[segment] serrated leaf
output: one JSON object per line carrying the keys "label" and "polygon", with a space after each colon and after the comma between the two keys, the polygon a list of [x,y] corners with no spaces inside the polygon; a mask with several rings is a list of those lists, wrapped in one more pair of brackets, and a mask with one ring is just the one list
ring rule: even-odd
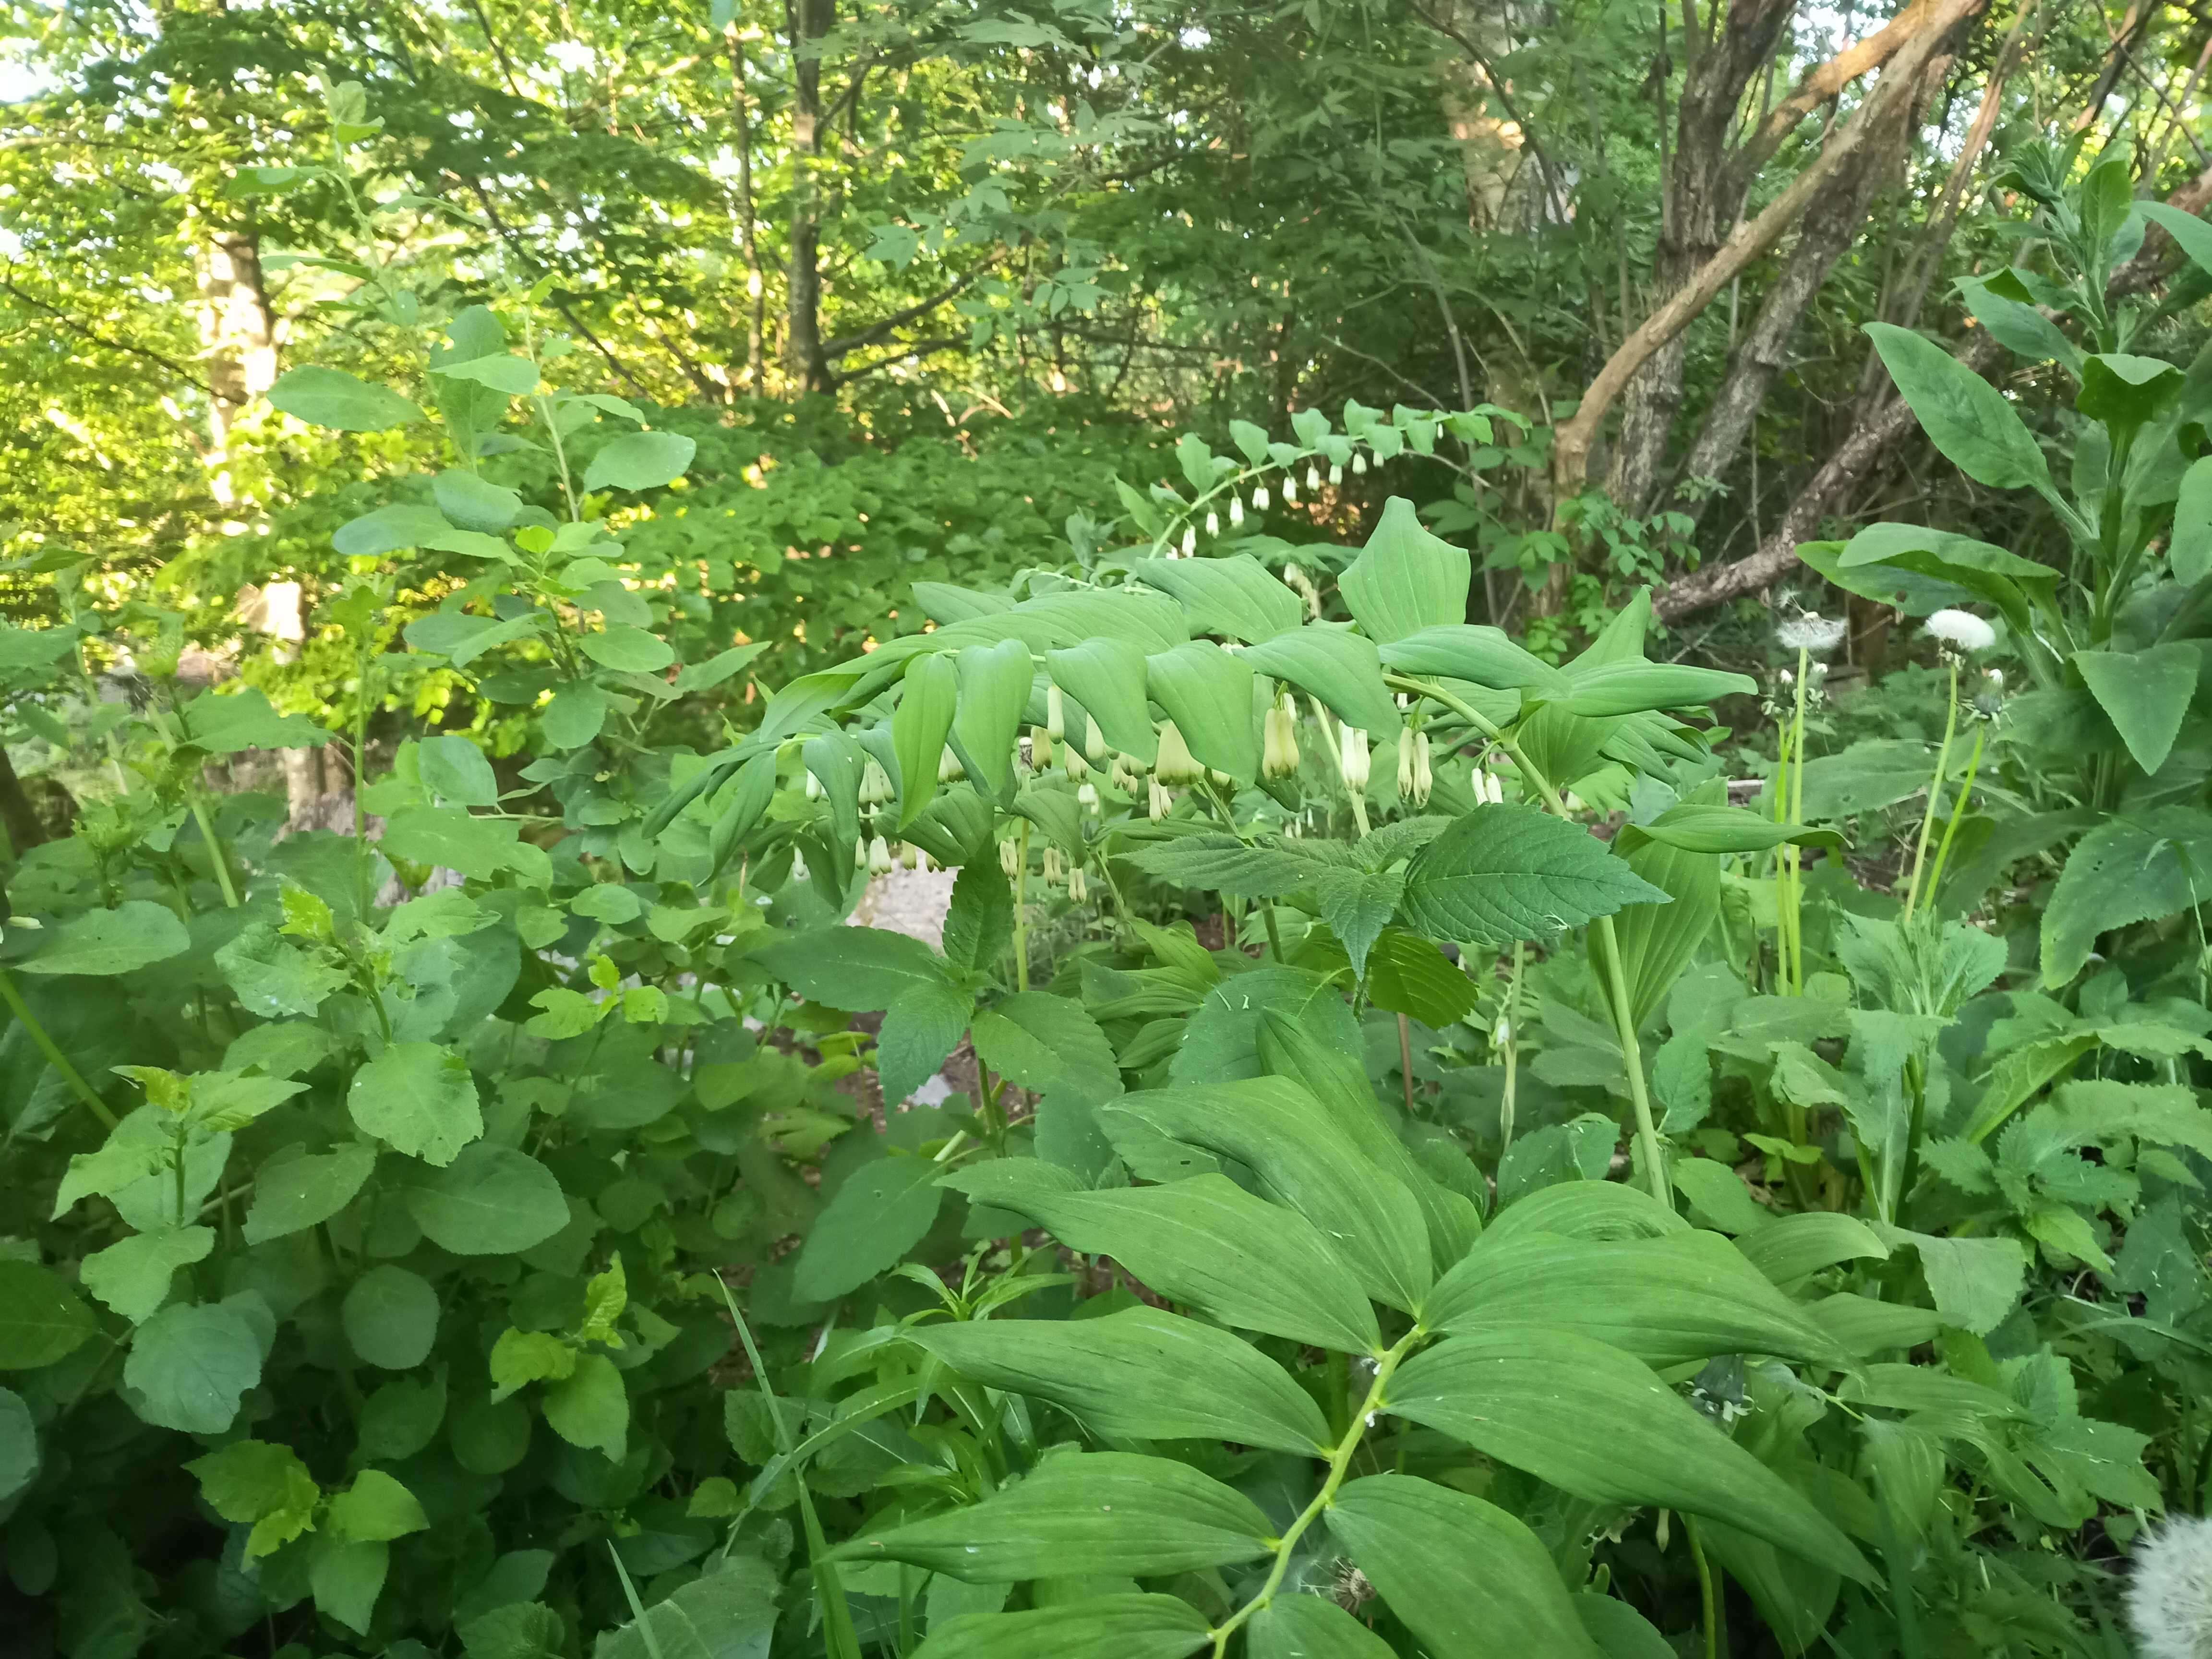
{"label": "serrated leaf", "polygon": [[475,1082],[465,1059],[441,1045],[421,1042],[394,1043],[356,1072],[348,1091],[348,1109],[354,1123],[362,1132],[436,1167],[451,1164],[462,1150],[484,1133]]}
{"label": "serrated leaf", "polygon": [[1413,858],[1407,874],[1401,912],[1410,925],[1433,938],[1467,941],[1497,948],[1526,939],[1541,939],[1636,902],[1666,902],[1668,896],[1638,876],[1600,842],[1578,827],[1524,804],[1484,805],[1459,820]]}
{"label": "serrated leaf", "polygon": [[14,964],[18,971],[32,974],[108,976],[127,973],[179,954],[190,948],[191,939],[185,926],[167,906],[146,900],[129,900],[114,908],[82,911],[52,931],[36,955]]}

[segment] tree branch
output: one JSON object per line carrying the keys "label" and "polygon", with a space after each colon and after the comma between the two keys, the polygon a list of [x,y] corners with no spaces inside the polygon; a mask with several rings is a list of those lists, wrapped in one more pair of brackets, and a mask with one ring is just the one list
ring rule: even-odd
{"label": "tree branch", "polygon": [[182,363],[152,349],[103,336],[64,310],[27,291],[8,278],[0,277],[0,289],[34,309],[57,319],[64,326],[82,337],[104,348],[143,358],[161,366],[198,391],[215,396],[212,388]]}
{"label": "tree branch", "polygon": [[973,285],[983,275],[980,266],[927,298],[852,334],[828,342],[821,348],[823,358],[830,361],[860,349],[883,343],[900,328],[923,317]]}
{"label": "tree branch", "polygon": [[1919,0],[1873,34],[1857,41],[1807,73],[1786,99],[1774,107],[1747,137],[1739,151],[1747,172],[1755,173],[1807,115],[1839,94],[1851,82],[1882,66],[1922,32],[1933,9],[1930,0]]}

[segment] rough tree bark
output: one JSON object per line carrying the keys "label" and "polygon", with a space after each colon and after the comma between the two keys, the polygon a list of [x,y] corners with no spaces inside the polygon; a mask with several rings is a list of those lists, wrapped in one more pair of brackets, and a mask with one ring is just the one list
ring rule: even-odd
{"label": "rough tree bark", "polygon": [[835,0],[787,0],[793,61],[793,148],[795,165],[787,303],[786,349],[790,374],[801,391],[828,392],[836,382],[823,350],[820,327],[821,277],[819,265],[819,170],[823,122],[820,42],[835,22]]}
{"label": "rough tree bark", "polygon": [[[1675,121],[1675,141],[1666,179],[1653,277],[1656,293],[1675,295],[1715,258],[1741,209],[1754,169],[1740,166],[1729,142],[1750,82],[1769,65],[1796,0],[1732,0],[1718,15],[1713,39],[1683,36],[1687,63]],[[1686,342],[1678,329],[1656,345],[1627,388],[1607,486],[1614,500],[1633,514],[1647,511],[1657,487],[1668,439],[1682,403]]]}
{"label": "rough tree bark", "polygon": [[1914,96],[1925,63],[1952,29],[1985,4],[1985,0],[1938,0],[1914,15],[1923,20],[1919,29],[1895,52],[1880,83],[1784,191],[1754,218],[1742,225],[1618,347],[1586,391],[1574,416],[1558,428],[1554,441],[1553,474],[1555,501],[1564,503],[1584,489],[1591,447],[1607,415],[1642,368],[1678,337],[1745,267],[1774,245],[1829,185],[1835,173],[1890,119],[1894,106]]}
{"label": "rough tree bark", "polygon": [[765,391],[765,279],[757,241],[757,210],[752,173],[751,110],[745,84],[746,58],[743,39],[734,16],[726,27],[725,36],[731,58],[732,113],[736,126],[739,207],[739,243],[748,275],[747,362],[744,383],[756,397]]}
{"label": "rough tree bark", "polygon": [[1781,271],[1764,297],[1757,317],[1738,343],[1681,468],[1681,477],[1718,479],[1728,471],[1743,446],[1773,380],[1787,364],[1789,343],[1802,315],[1863,227],[1873,200],[1893,177],[1905,153],[1913,116],[1948,61],[1937,58],[1923,72],[1923,96],[1893,104],[1881,130],[1872,132],[1808,211]]}
{"label": "rough tree bark", "polygon": [[[1673,621],[1766,587],[1796,567],[1796,544],[1814,538],[1824,517],[1838,507],[1850,491],[1870,472],[1895,439],[1917,425],[1909,408],[1892,392],[1886,380],[1877,390],[1877,402],[1857,422],[1851,434],[1816,472],[1755,553],[1733,563],[1713,566],[1676,580],[1655,596],[1654,611],[1662,620]],[[2107,293],[2114,297],[2136,293],[2157,284],[2166,275],[2168,241],[2154,229],[2138,254],[2113,274]],[[1954,355],[1985,378],[2007,359],[2007,352],[1985,331],[1976,329]],[[2212,202],[2212,167],[2166,198],[2169,204],[2194,214]]]}
{"label": "rough tree bark", "polygon": [[207,464],[212,493],[227,507],[236,499],[228,469],[228,441],[238,418],[250,403],[273,386],[276,374],[276,327],[266,291],[257,237],[249,232],[213,228],[196,245],[200,337],[210,399]]}

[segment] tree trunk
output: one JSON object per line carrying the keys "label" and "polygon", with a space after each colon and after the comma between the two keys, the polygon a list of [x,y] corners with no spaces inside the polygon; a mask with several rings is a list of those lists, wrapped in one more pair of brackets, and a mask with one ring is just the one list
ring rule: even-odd
{"label": "tree trunk", "polygon": [[216,499],[227,506],[236,499],[228,471],[229,435],[239,416],[253,398],[265,392],[276,380],[275,325],[265,289],[257,237],[249,232],[216,230],[197,247],[200,334],[210,392],[210,447],[206,460]]}
{"label": "tree trunk", "polygon": [[[1728,143],[1749,82],[1769,64],[1796,0],[1731,0],[1716,40],[1689,43],[1689,63],[1678,107],[1675,141],[1668,170],[1654,272],[1655,292],[1671,295],[1681,289],[1716,257],[1742,207],[1753,171],[1740,166]],[[1614,501],[1633,514],[1649,512],[1657,493],[1666,447],[1682,402],[1687,342],[1679,330],[1659,344],[1627,388],[1607,486]]]}
{"label": "tree trunk", "polygon": [[835,0],[788,0],[793,58],[793,139],[794,180],[787,300],[787,353],[790,374],[802,391],[821,392],[833,391],[835,383],[823,345],[820,326],[821,279],[818,259],[819,223],[819,167],[822,121],[820,41],[834,23]]}
{"label": "tree trunk", "polygon": [[[1808,211],[1795,246],[1749,331],[1741,337],[1681,471],[1686,478],[1719,479],[1729,469],[1749,434],[1773,380],[1786,364],[1789,343],[1802,315],[1863,227],[1870,205],[1905,154],[1913,107],[1901,100],[1880,132],[1873,132],[1843,167],[1832,185]],[[1931,63],[1929,82],[1941,77]],[[1703,504],[1688,509],[1702,517]]]}
{"label": "tree trunk", "polygon": [[744,383],[756,398],[765,391],[765,282],[757,240],[757,210],[752,173],[751,112],[745,85],[746,57],[735,18],[726,27],[726,39],[731,56],[732,111],[736,125],[738,169],[739,241],[748,275],[747,362]]}

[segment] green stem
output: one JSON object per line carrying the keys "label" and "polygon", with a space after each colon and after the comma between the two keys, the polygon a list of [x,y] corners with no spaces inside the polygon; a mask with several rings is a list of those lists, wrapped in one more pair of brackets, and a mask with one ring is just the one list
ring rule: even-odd
{"label": "green stem", "polygon": [[[1796,822],[1802,808],[1805,715],[1810,661],[1808,650],[1800,647],[1791,744],[1791,770],[1783,775],[1782,803],[1789,812],[1785,822]],[[1784,849],[1788,873],[1786,900],[1790,921],[1789,954],[1789,988],[1793,994],[1802,994],[1801,849],[1794,843],[1785,843]],[[1795,799],[1791,799],[1793,776]]]}
{"label": "green stem", "polygon": [[1721,1634],[1720,1609],[1716,1577],[1703,1548],[1697,1520],[1685,1515],[1686,1532],[1699,1583],[1705,1659],[1718,1659]]}
{"label": "green stem", "polygon": [[1672,1211],[1671,1190],[1661,1158],[1659,1142],[1644,1073],[1633,1010],[1613,917],[1599,917],[1594,925],[1604,957],[1612,1010],[1621,1044],[1636,1123],[1636,1133],[1648,1183],[1656,1200]]}
{"label": "green stem", "polygon": [[228,868],[227,851],[218,836],[203,796],[195,789],[192,798],[191,813],[208,846],[215,875],[227,908],[239,908],[240,901]]}
{"label": "green stem", "polygon": [[1018,992],[1025,993],[1028,989],[1027,924],[1025,897],[1030,830],[1030,822],[1024,818],[1018,833],[1018,855],[1014,889],[1013,946]]}
{"label": "green stem", "polygon": [[1388,1384],[1401,1362],[1429,1334],[1418,1323],[1378,1359],[1376,1375],[1364,1401],[1338,1444],[1329,1453],[1329,1468],[1320,1491],[1275,1543],[1274,1559],[1268,1576],[1255,1595],[1212,1632],[1214,1659],[1224,1659],[1233,1634],[1270,1603],[1286,1573],[1294,1547],[1333,1501],[1364,1438],[1370,1419],[1382,1411]]}
{"label": "green stem", "polygon": [[1939,846],[1928,887],[1929,903],[1935,902],[1954,841],[1965,815],[1984,750],[1986,724],[1978,722],[1969,762],[1960,793]]}
{"label": "green stem", "polygon": [[1501,1159],[1510,1146],[1516,1116],[1518,1032],[1518,997],[1525,961],[1526,942],[1516,941],[1503,1020],[1507,1035],[1502,1049],[1504,1074],[1500,1103]]}
{"label": "green stem", "polygon": [[108,1130],[117,1127],[118,1120],[32,1013],[10,975],[0,968],[0,1000],[25,1029],[35,1046],[80,1099],[83,1101]]}
{"label": "green stem", "polygon": [[1908,922],[1915,913],[1928,845],[1947,768],[1948,751],[1955,733],[1958,708],[1959,663],[1954,659],[1950,668],[1949,696],[1946,726],[1916,848],[1912,875],[1909,883],[1902,915]]}

